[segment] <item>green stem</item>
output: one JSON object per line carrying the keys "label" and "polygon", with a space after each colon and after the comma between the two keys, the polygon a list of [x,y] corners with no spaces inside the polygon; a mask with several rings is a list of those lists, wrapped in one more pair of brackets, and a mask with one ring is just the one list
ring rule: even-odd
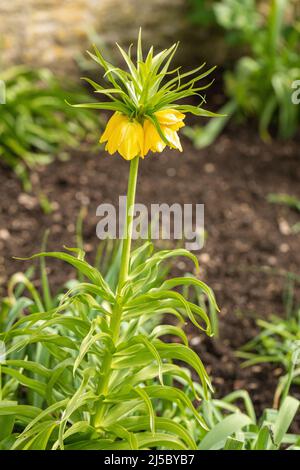
{"label": "green stem", "polygon": [[131,162],[128,183],[126,206],[126,214],[122,252],[120,270],[118,284],[116,292],[117,299],[116,303],[116,307],[112,313],[110,326],[112,331],[112,336],[115,344],[119,335],[119,330],[121,318],[122,310],[120,306],[122,302],[121,290],[128,277],[132,236],[132,227],[137,180],[139,161],[139,157],[135,157]]}
{"label": "green stem", "polygon": [[132,235],[132,224],[133,220],[135,199],[137,179],[139,162],[139,157],[135,157],[131,162],[129,175],[127,195],[126,210],[125,233],[125,237],[123,245],[121,263],[118,286],[120,290],[124,283],[127,279],[129,267],[131,245]]}
{"label": "green stem", "polygon": [[[139,161],[139,157],[135,157],[131,162],[128,183],[126,206],[126,217],[125,222],[121,261],[119,277],[116,293],[116,301],[111,315],[110,324],[110,328],[112,332],[112,339],[115,346],[117,345],[119,337],[122,312],[122,288],[128,277],[129,269],[131,247],[132,235],[132,227],[136,189]],[[99,396],[105,396],[108,392],[108,388],[111,369],[112,354],[109,350],[104,357],[102,367],[102,378],[97,392]],[[94,420],[95,427],[101,426],[101,421],[105,411],[105,408],[101,399],[97,408]]]}

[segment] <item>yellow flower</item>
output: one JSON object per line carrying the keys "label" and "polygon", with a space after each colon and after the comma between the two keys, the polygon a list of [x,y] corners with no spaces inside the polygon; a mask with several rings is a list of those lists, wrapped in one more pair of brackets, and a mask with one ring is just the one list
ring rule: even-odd
{"label": "yellow flower", "polygon": [[162,139],[159,134],[157,130],[150,120],[146,119],[144,122],[143,131],[144,129],[144,156],[145,154],[146,156],[150,149],[153,152],[162,152],[166,146],[166,144]]}
{"label": "yellow flower", "polygon": [[[106,149],[111,155],[117,152],[126,160],[130,160],[137,156],[144,157],[149,151],[156,152],[162,152],[166,146],[166,144],[153,124],[149,119],[145,119],[143,126],[137,121],[129,118],[129,117],[119,112],[115,112],[108,122],[105,130],[100,139],[100,143],[106,142]],[[167,109],[153,113],[158,122],[162,132],[168,141],[171,148],[175,148],[182,151],[180,140],[178,136],[177,131],[184,126],[183,120],[186,116],[175,109]]]}
{"label": "yellow flower", "polygon": [[[153,113],[157,120],[164,135],[168,141],[171,148],[176,148],[182,152],[182,147],[178,136],[177,131],[184,126],[183,120],[185,117],[185,115],[176,110],[172,109],[168,109],[160,111]],[[146,119],[144,123],[144,154],[146,155],[150,149],[153,152],[161,152],[165,149],[166,144],[151,121]]]}
{"label": "yellow flower", "polygon": [[185,115],[182,113],[176,110],[172,109],[168,109],[160,111],[154,113],[155,116],[158,120],[161,126],[165,126],[169,127],[174,130],[177,131],[184,126],[183,120],[185,119]]}
{"label": "yellow flower", "polygon": [[117,152],[126,160],[130,160],[137,156],[144,157],[144,137],[143,128],[141,124],[135,120],[130,120],[129,117],[118,112],[116,112],[110,119],[103,134],[100,139],[100,143],[107,142],[105,148],[111,155]]}

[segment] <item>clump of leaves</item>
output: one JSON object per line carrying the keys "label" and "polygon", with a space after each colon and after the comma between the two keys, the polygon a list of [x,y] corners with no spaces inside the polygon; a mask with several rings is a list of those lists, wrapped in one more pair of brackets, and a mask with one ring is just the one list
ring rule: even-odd
{"label": "clump of leaves", "polygon": [[300,384],[300,310],[298,309],[293,314],[286,318],[282,318],[274,316],[268,321],[260,319],[256,322],[261,330],[259,334],[245,345],[237,354],[240,357],[245,360],[243,366],[245,367],[261,363],[273,363],[281,365],[284,371],[284,375],[280,380],[278,387],[275,394],[275,405],[278,405],[279,400],[286,396],[289,388],[292,383],[298,385]]}
{"label": "clump of leaves", "polygon": [[300,277],[293,273],[288,273],[286,277],[286,286],[284,291],[285,317],[273,316],[267,321],[261,319],[257,320],[257,324],[260,329],[259,334],[247,343],[237,354],[240,357],[244,360],[243,366],[245,367],[261,363],[270,363],[277,364],[283,368],[283,374],[279,381],[274,398],[274,406],[277,407],[280,401],[282,402],[289,392],[291,384],[300,385],[300,370],[299,366],[300,360],[300,309],[295,296],[295,283],[299,282]]}
{"label": "clump of leaves", "polygon": [[1,136],[0,147],[0,161],[12,168],[21,179],[26,189],[30,189],[29,171],[39,165],[48,164],[55,157],[60,155],[69,148],[77,148],[84,139],[99,126],[99,118],[89,110],[76,111],[68,106],[65,102],[66,98],[75,100],[88,99],[87,94],[76,86],[70,85],[67,92],[62,89],[60,80],[50,71],[46,69],[33,69],[23,66],[16,66],[0,73],[0,79],[5,85],[5,91],[6,99],[4,104],[0,105],[0,132]]}
{"label": "clump of leaves", "polygon": [[266,408],[258,419],[256,416],[253,404],[247,391],[243,390],[238,390],[231,393],[222,399],[212,399],[208,401],[203,400],[199,410],[210,427],[210,431],[205,434],[205,436],[199,439],[198,450],[277,450],[281,449],[300,450],[300,438],[299,434],[288,432],[297,415],[299,408],[299,400],[287,395],[278,408]]}

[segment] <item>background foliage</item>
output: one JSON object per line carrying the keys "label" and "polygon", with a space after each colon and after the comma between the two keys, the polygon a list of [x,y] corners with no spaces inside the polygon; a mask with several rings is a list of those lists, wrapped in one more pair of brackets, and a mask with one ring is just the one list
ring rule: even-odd
{"label": "background foliage", "polygon": [[[300,73],[300,20],[297,16],[297,5],[285,0],[271,0],[266,16],[255,0],[225,0],[212,2],[194,1],[194,13],[192,17],[196,23],[206,26],[215,24],[224,30],[224,38],[231,48],[235,48],[238,53],[242,54],[225,74],[225,93],[230,101],[220,111],[228,116],[224,118],[211,121],[204,130],[200,128],[188,131],[188,135],[193,138],[196,146],[202,147],[210,144],[222,129],[230,117],[235,116],[238,120],[251,118],[257,121],[260,134],[263,139],[268,139],[274,128],[280,138],[287,139],[294,136],[299,127],[300,119],[300,108],[292,102],[293,82],[299,79]],[[287,22],[287,14],[292,20]]]}
{"label": "background foliage", "polygon": [[0,106],[0,132],[1,136],[0,149],[0,160],[5,164],[11,167],[22,181],[26,189],[31,189],[29,171],[40,165],[48,164],[56,157],[66,155],[67,150],[71,148],[78,148],[91,132],[100,127],[99,117],[87,110],[81,110],[75,111],[65,103],[66,98],[77,100],[89,99],[86,93],[70,82],[67,87],[68,91],[63,90],[66,85],[66,80],[58,79],[49,69],[32,69],[25,66],[15,66],[0,73],[0,80],[4,80],[6,91],[6,103]]}

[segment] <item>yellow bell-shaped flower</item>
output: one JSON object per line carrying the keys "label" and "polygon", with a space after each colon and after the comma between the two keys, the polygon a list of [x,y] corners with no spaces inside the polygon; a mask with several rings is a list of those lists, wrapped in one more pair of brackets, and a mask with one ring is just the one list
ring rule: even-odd
{"label": "yellow bell-shaped flower", "polygon": [[135,120],[130,120],[129,117],[118,112],[116,112],[110,119],[103,134],[100,139],[100,143],[106,142],[105,148],[111,155],[117,152],[126,160],[130,160],[137,156],[144,157],[144,137],[143,128],[141,124]]}
{"label": "yellow bell-shaped flower", "polygon": [[154,113],[160,125],[169,127],[174,130],[177,131],[184,126],[183,120],[185,119],[185,115],[182,113],[174,109],[165,109]]}
{"label": "yellow bell-shaped flower", "polygon": [[[172,148],[179,149],[182,153],[182,148],[177,131],[184,126],[183,120],[185,115],[174,109],[166,109],[154,113],[162,132]],[[146,119],[144,123],[144,154],[146,155],[150,150],[153,152],[162,152],[166,146],[165,142],[162,138],[154,125],[150,120]]]}
{"label": "yellow bell-shaped flower", "polygon": [[[137,120],[131,119],[126,115],[119,112],[115,112],[108,122],[105,130],[100,139],[100,143],[106,142],[105,148],[111,155],[117,152],[126,160],[130,160],[137,156],[144,157],[149,151],[156,152],[162,152],[166,146],[166,143],[154,125],[149,119],[145,119],[143,126]],[[162,132],[169,144],[170,148],[174,148],[183,151],[177,131],[184,126],[183,120],[186,116],[175,109],[167,109],[154,113]]]}

